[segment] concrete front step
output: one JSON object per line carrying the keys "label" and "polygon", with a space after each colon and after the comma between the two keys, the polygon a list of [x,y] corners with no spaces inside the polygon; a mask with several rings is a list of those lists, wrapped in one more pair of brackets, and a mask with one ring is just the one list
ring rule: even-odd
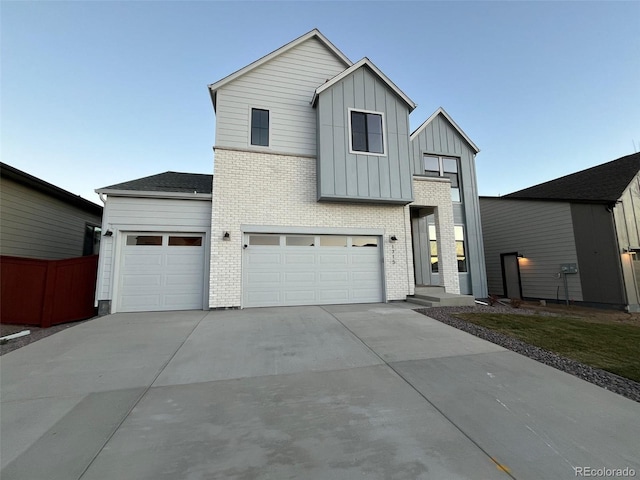
{"label": "concrete front step", "polygon": [[416,287],[415,291],[415,295],[406,297],[408,302],[409,302],[427,306],[475,306],[475,298],[470,295],[461,295],[449,293],[446,292],[443,287]]}

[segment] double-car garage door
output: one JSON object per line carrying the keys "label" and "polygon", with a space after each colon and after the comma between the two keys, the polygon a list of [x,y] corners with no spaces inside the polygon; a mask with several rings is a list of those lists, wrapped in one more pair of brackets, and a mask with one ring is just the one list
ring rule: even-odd
{"label": "double-car garage door", "polygon": [[245,234],[243,257],[243,306],[249,307],[382,302],[383,298],[381,238],[376,236],[256,234]]}
{"label": "double-car garage door", "polygon": [[118,278],[117,311],[123,312],[203,309],[203,303],[205,252],[204,234],[166,233],[157,233],[125,233],[121,248],[120,271]]}

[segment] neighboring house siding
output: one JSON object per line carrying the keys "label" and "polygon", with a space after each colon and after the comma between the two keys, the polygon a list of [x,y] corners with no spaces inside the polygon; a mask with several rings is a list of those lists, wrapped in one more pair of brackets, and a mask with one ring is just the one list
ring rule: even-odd
{"label": "neighboring house siding", "polygon": [[315,89],[329,79],[344,70],[345,65],[317,39],[312,38],[223,86],[217,92],[216,118],[216,146],[245,149],[252,149],[249,136],[250,111],[252,107],[270,110],[270,147],[254,147],[281,153],[296,155],[316,155],[316,114],[310,103]]}
{"label": "neighboring house siding", "polygon": [[[484,258],[484,251],[477,183],[474,151],[459,133],[442,114],[438,115],[416,135],[411,138],[412,173],[416,175],[424,174],[424,166],[423,155],[429,154],[459,158],[459,176],[462,193],[462,203],[453,203],[454,219],[455,224],[464,226],[469,270],[468,277],[471,293],[478,298],[484,298],[487,294],[487,276]],[[427,230],[421,227],[418,231],[422,232]]]}
{"label": "neighboring house siding", "polygon": [[571,204],[571,211],[579,268],[583,297],[586,301],[593,302],[621,305],[625,303],[620,262],[620,254],[618,249],[612,213],[603,204]]}
{"label": "neighboring house siding", "polygon": [[640,174],[638,174],[624,191],[619,202],[615,205],[614,210],[615,221],[620,248],[640,248]]}
{"label": "neighboring house siding", "polygon": [[[322,200],[334,200],[407,203],[413,200],[409,144],[409,110],[406,104],[383,82],[365,66],[363,66],[319,95],[317,107],[319,135],[318,156],[318,197]],[[384,118],[383,129],[385,152],[384,156],[350,153],[349,108],[373,112],[381,112]]]}
{"label": "neighboring house siding", "polygon": [[[500,255],[504,253],[518,252],[526,257],[519,261],[522,283],[522,293],[525,298],[557,299],[564,300],[564,288],[563,279],[559,275],[561,263],[578,263],[570,205],[566,203],[514,200],[495,198],[480,198],[480,206],[489,294],[504,295]],[[569,299],[582,302],[583,298],[579,273],[567,276],[569,291]],[[578,264],[579,272],[582,265]]]}
{"label": "neighboring house siding", "polygon": [[11,180],[2,177],[0,191],[1,214],[0,219],[0,254],[14,256],[47,259],[60,259],[83,256],[85,228],[86,223],[97,226],[101,225],[101,217],[90,213]]}
{"label": "neighboring house siding", "polygon": [[142,198],[108,196],[103,218],[103,234],[108,230],[114,232],[112,236],[102,237],[100,253],[101,259],[98,274],[98,280],[96,300],[112,300],[113,292],[113,284],[118,254],[116,250],[116,240],[122,231],[144,232],[148,231],[165,232],[204,232],[209,236],[211,221],[211,201],[199,200]]}

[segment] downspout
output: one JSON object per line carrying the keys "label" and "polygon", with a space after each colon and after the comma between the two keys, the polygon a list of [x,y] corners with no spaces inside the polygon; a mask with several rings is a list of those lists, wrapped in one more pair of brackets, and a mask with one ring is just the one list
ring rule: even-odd
{"label": "downspout", "polygon": [[629,312],[629,306],[630,304],[627,290],[627,286],[625,280],[624,269],[621,258],[622,253],[619,239],[617,226],[615,220],[614,210],[617,202],[613,202],[605,207],[607,211],[610,215],[611,223],[615,241],[618,260],[617,264],[622,288],[623,295],[623,299],[625,304],[625,311]]}

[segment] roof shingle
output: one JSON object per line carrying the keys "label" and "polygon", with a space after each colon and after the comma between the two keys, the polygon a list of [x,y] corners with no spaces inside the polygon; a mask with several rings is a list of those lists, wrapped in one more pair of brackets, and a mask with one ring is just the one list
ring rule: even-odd
{"label": "roof shingle", "polygon": [[212,194],[212,185],[213,175],[209,174],[200,174],[176,172],[169,171],[166,172],[121,183],[101,188],[96,191],[100,192],[106,190],[128,190],[132,191],[165,192],[192,193],[208,194]]}
{"label": "roof shingle", "polygon": [[504,196],[505,198],[522,199],[555,200],[595,203],[607,203],[616,202],[640,170],[640,153],[635,153],[600,165],[533,186]]}

